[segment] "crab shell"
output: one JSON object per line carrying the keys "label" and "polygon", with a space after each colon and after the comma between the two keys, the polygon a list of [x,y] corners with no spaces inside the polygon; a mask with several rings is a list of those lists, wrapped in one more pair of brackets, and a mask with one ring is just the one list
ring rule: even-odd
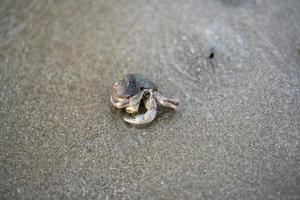
{"label": "crab shell", "polygon": [[[126,112],[133,115],[131,116],[125,116],[124,121],[134,125],[144,125],[149,123],[153,121],[156,116],[157,110],[157,103],[167,107],[173,108],[175,111],[179,104],[179,100],[167,98],[163,96],[157,92],[157,88],[154,83],[142,75],[140,74],[127,74],[123,79],[118,81],[113,85],[112,90],[112,94],[110,100],[113,106],[117,108],[125,108]],[[139,107],[142,100],[147,111],[142,114],[138,114]]]}
{"label": "crab shell", "polygon": [[155,84],[147,78],[140,74],[127,74],[123,79],[118,81],[113,85],[112,90],[112,99],[117,102],[133,96],[136,95],[145,89],[152,89],[156,92],[157,88]]}

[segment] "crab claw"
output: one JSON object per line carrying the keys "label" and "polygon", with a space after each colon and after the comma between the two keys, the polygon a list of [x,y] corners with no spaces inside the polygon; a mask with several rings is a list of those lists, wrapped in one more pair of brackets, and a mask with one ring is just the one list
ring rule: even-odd
{"label": "crab claw", "polygon": [[179,104],[179,100],[177,99],[170,99],[163,96],[159,93],[158,92],[154,92],[153,94],[156,99],[160,104],[164,106],[174,108],[172,109],[176,110]]}
{"label": "crab claw", "polygon": [[110,100],[112,104],[115,108],[122,108],[126,107],[129,103],[128,99],[125,99],[121,101],[117,101],[111,96],[110,95]]}
{"label": "crab claw", "polygon": [[123,100],[116,99],[112,96],[110,96],[110,100],[113,106],[117,108],[123,108],[135,105],[139,103],[143,96],[145,92],[146,91],[141,91],[141,92],[129,98],[126,98]]}
{"label": "crab claw", "polygon": [[139,126],[140,125],[145,125],[151,122],[155,119],[157,111],[157,106],[156,101],[153,95],[152,91],[150,91],[150,94],[148,98],[145,98],[144,103],[147,110],[144,114],[140,114],[133,117],[127,116],[124,117],[124,121],[125,121],[128,123]]}

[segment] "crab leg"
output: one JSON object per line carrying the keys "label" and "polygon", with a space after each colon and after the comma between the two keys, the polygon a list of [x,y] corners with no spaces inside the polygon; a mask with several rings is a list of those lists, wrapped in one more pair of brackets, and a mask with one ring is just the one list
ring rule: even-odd
{"label": "crab leg", "polygon": [[127,116],[124,117],[124,121],[125,121],[131,124],[136,125],[145,125],[151,122],[155,119],[157,111],[157,106],[155,98],[154,99],[153,94],[151,90],[150,93],[149,97],[145,99],[144,103],[147,110],[144,114],[140,114],[133,117]]}
{"label": "crab leg", "polygon": [[153,94],[156,99],[160,104],[164,106],[174,108],[172,109],[176,110],[179,104],[179,100],[177,99],[170,99],[163,96],[159,93],[158,92],[154,92]]}
{"label": "crab leg", "polygon": [[129,98],[125,99],[121,101],[117,101],[111,96],[110,95],[110,100],[113,106],[117,108],[124,108],[126,107],[135,105],[139,103],[143,96],[145,92],[146,91],[141,91],[141,92]]}

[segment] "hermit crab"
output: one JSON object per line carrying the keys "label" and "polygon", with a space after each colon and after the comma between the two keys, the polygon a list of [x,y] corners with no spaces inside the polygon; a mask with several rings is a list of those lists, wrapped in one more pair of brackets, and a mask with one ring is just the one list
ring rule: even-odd
{"label": "hermit crab", "polygon": [[[125,110],[128,114],[123,117],[124,121],[131,124],[136,126],[149,124],[151,122],[155,119],[157,112],[157,102],[163,106],[169,107],[176,110],[180,100],[167,98],[158,93],[156,85],[146,77],[140,74],[128,74],[122,79],[113,84],[112,91],[112,95],[110,96],[110,100],[113,106],[116,108],[122,109],[125,108]],[[139,113],[141,109],[141,106],[143,106],[145,111],[144,113]]]}

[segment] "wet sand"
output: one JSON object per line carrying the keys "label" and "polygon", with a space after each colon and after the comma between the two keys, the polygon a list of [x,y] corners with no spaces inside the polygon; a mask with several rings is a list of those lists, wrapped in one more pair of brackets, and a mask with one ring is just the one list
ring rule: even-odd
{"label": "wet sand", "polygon": [[[300,151],[299,147],[300,129],[300,0],[283,0],[265,1],[258,0],[166,1],[104,1],[88,0],[84,1],[6,0],[0,2],[0,199],[300,199]],[[112,84],[123,75],[131,72],[143,73],[157,84],[161,93],[166,96],[179,98],[181,102],[178,112],[161,112],[158,118],[149,126],[137,129],[126,124],[122,119],[122,113],[110,106],[109,97]]]}

